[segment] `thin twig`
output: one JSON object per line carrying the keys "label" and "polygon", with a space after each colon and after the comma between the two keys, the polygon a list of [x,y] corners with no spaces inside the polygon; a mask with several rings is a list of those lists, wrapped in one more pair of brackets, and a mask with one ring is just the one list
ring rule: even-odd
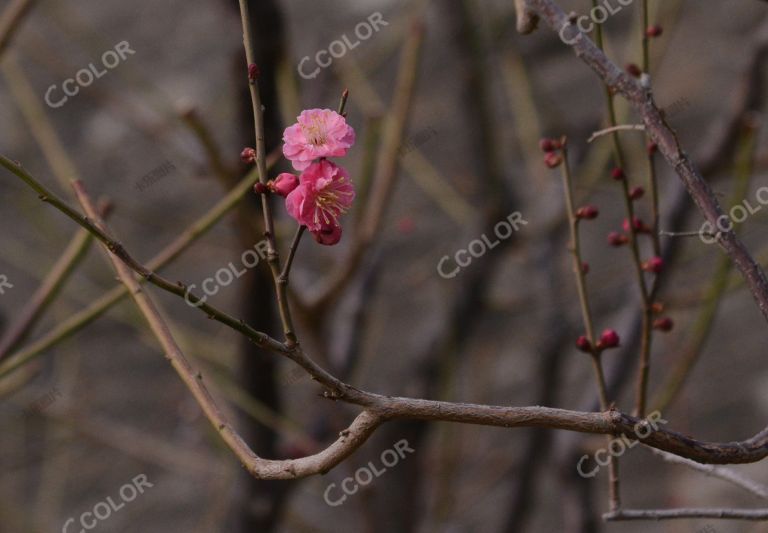
{"label": "thin twig", "polygon": [[21,27],[21,23],[23,19],[29,12],[36,2],[36,0],[12,0],[11,4],[9,4],[0,16],[0,56],[2,56],[6,48],[15,34]]}
{"label": "thin twig", "polygon": [[645,126],[642,124],[628,124],[626,125],[618,125],[603,129],[595,132],[591,135],[587,141],[589,143],[593,142],[596,139],[606,135],[614,133],[618,131],[645,131]]}
{"label": "thin twig", "polygon": [[[66,339],[95,320],[127,296],[127,289],[120,283],[80,312],[73,315],[24,349],[11,355],[0,367],[0,377],[4,376],[36,358],[58,343]],[[242,181],[208,211],[191,225],[147,263],[147,269],[155,271],[173,262],[194,243],[212,228],[248,194],[257,178],[256,173],[252,171]],[[270,155],[268,166],[274,165],[278,157],[278,152]]]}
{"label": "thin twig", "polygon": [[741,475],[732,469],[724,467],[712,465],[707,465],[686,459],[670,453],[654,449],[650,449],[653,453],[661,457],[666,461],[671,463],[684,465],[692,469],[729,482],[755,495],[764,499],[768,499],[768,486],[756,482]]}

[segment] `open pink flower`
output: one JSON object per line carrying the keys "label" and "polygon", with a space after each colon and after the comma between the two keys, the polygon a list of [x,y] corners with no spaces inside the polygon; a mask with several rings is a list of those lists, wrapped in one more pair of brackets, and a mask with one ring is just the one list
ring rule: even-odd
{"label": "open pink flower", "polygon": [[322,158],[319,162],[313,163],[301,174],[299,186],[289,193],[286,199],[286,207],[289,214],[313,233],[322,232],[330,234],[329,227],[340,227],[338,220],[350,207],[355,197],[355,192],[348,173],[345,169]]}
{"label": "open pink flower", "polygon": [[355,141],[355,133],[352,127],[348,125],[345,118],[336,112],[328,109],[312,109],[303,111],[297,118],[298,122],[285,130],[283,137],[283,154],[290,161],[296,170],[304,170],[316,159],[324,157],[339,157],[344,156]]}

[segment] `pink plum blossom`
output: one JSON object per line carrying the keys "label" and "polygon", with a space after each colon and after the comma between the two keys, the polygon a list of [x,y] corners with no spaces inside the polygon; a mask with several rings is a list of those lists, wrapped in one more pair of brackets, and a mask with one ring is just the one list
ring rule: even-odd
{"label": "pink plum blossom", "polygon": [[316,159],[327,157],[339,157],[344,156],[355,141],[355,133],[353,128],[347,124],[346,119],[337,112],[327,109],[312,109],[303,111],[297,118],[297,122],[286,129],[283,136],[283,153],[286,158],[291,161],[294,168],[299,171],[304,170]]}
{"label": "pink plum blossom", "polygon": [[301,174],[298,187],[289,193],[286,199],[286,207],[289,214],[301,224],[305,226],[314,234],[322,232],[327,235],[331,235],[329,227],[340,228],[338,218],[349,209],[355,197],[355,192],[346,169],[322,158],[319,162],[313,163]]}

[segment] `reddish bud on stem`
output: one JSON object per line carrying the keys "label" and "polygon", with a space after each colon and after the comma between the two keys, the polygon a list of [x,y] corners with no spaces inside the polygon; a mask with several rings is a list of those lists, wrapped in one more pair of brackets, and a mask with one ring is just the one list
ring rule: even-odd
{"label": "reddish bud on stem", "polygon": [[240,158],[242,162],[248,164],[252,164],[256,162],[256,152],[253,148],[247,147],[241,151]]}
{"label": "reddish bud on stem", "polygon": [[253,188],[255,193],[260,194],[266,194],[270,192],[270,190],[268,186],[260,182],[257,182],[254,186]]}
{"label": "reddish bud on stem", "polygon": [[667,332],[671,331],[674,327],[674,323],[672,319],[668,317],[665,317],[657,319],[653,322],[653,328],[660,331]]}
{"label": "reddish bud on stem", "polygon": [[592,347],[590,342],[585,335],[581,335],[583,336],[579,336],[576,342],[576,345],[579,350],[586,353],[591,353]]}
{"label": "reddish bud on stem", "polygon": [[562,156],[556,152],[552,151],[553,152],[547,152],[544,158],[545,165],[549,168],[556,168],[562,164],[563,160]]}
{"label": "reddish bud on stem", "polygon": [[596,206],[589,205],[578,208],[574,216],[578,219],[592,220],[598,217],[599,211]]}
{"label": "reddish bud on stem", "polygon": [[626,176],[622,168],[618,167],[615,167],[611,172],[611,178],[617,181],[621,181],[623,180],[627,177]]}
{"label": "reddish bud on stem", "polygon": [[663,270],[664,266],[664,262],[662,258],[657,256],[654,256],[647,261],[642,264],[641,268],[645,271],[653,273],[658,274]]}
{"label": "reddish bud on stem", "polygon": [[634,187],[630,190],[629,195],[630,199],[635,200],[639,199],[643,196],[645,191],[644,191],[643,187],[639,186],[635,186],[637,187]]}
{"label": "reddish bud on stem", "polygon": [[253,82],[257,80],[260,75],[260,71],[259,67],[255,64],[249,64],[248,67],[248,78],[250,82]]}
{"label": "reddish bud on stem", "polygon": [[619,247],[624,245],[628,243],[629,239],[626,235],[616,232],[610,232],[608,236],[608,242],[611,246],[615,247]]}
{"label": "reddish bud on stem", "polygon": [[646,35],[651,38],[653,38],[661,36],[663,32],[663,28],[659,25],[651,25],[653,26],[649,26],[646,30]]}
{"label": "reddish bud on stem", "polygon": [[618,347],[620,343],[620,338],[616,331],[612,329],[607,329],[603,331],[597,345],[597,349],[601,350]]}

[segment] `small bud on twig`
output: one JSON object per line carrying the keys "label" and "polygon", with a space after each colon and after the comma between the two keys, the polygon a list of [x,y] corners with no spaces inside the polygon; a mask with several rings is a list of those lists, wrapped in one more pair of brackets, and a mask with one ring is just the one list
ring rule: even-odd
{"label": "small bud on twig", "polygon": [[661,36],[663,32],[663,28],[659,25],[651,25],[653,26],[649,26],[646,30],[646,35],[651,38],[653,38]]}
{"label": "small bud on twig", "polygon": [[255,64],[249,64],[248,67],[248,76],[249,82],[253,83],[257,80],[260,75],[260,71],[259,67]]}
{"label": "small bud on twig", "polygon": [[629,239],[626,235],[616,232],[610,232],[608,236],[608,242],[611,246],[615,247],[619,247],[624,245],[628,243]]}
{"label": "small bud on twig", "polygon": [[590,342],[586,336],[582,335],[577,338],[576,345],[579,350],[586,353],[592,353],[592,347]]}
{"label": "small bud on twig", "polygon": [[545,165],[549,168],[555,168],[561,165],[563,161],[562,155],[556,152],[552,151],[553,152],[547,152],[544,158]]}
{"label": "small bud on twig", "polygon": [[660,331],[667,332],[671,331],[674,327],[674,323],[672,319],[668,317],[665,317],[657,319],[653,322],[653,328]]}
{"label": "small bud on twig", "polygon": [[664,262],[662,258],[657,256],[655,256],[644,262],[641,266],[642,270],[653,273],[658,274],[663,270],[664,266]]}
{"label": "small bud on twig", "polygon": [[622,168],[618,167],[615,167],[611,172],[611,178],[617,181],[621,181],[623,180],[627,177],[626,176]]}
{"label": "small bud on twig", "polygon": [[256,162],[256,152],[253,148],[247,147],[241,151],[240,158],[242,162],[248,164],[252,164]]}
{"label": "small bud on twig", "polygon": [[643,197],[644,193],[644,188],[640,186],[637,186],[632,188],[629,192],[629,196],[631,200],[637,200]]}
{"label": "small bud on twig", "polygon": [[599,211],[596,206],[589,205],[578,208],[574,216],[578,219],[592,220],[598,217]]}
{"label": "small bud on twig", "polygon": [[597,345],[597,349],[602,350],[611,348],[618,347],[620,343],[620,338],[616,331],[612,329],[607,329],[603,331]]}

